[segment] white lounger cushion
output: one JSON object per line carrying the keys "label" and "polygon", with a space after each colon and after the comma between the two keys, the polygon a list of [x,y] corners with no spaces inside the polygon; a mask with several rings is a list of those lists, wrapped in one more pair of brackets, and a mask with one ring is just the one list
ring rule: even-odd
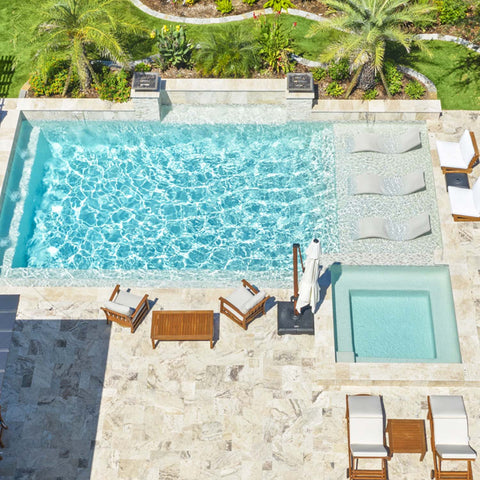
{"label": "white lounger cushion", "polygon": [[473,217],[480,217],[480,178],[475,183],[471,190],[452,186],[448,188],[448,192],[450,201],[452,214],[457,215],[461,215]]}
{"label": "white lounger cushion", "polygon": [[121,291],[120,290],[114,300],[115,303],[129,307],[135,310],[138,306],[142,300],[142,297],[133,294],[129,292]]}
{"label": "white lounger cushion", "polygon": [[350,177],[350,191],[352,195],[361,194],[372,194],[395,195],[405,195],[410,194],[425,188],[424,171],[418,170],[401,177],[385,177],[370,173],[364,173]]}
{"label": "white lounger cushion", "polygon": [[359,134],[354,137],[354,145],[351,153],[368,152],[391,153],[404,153],[421,146],[420,130],[416,127],[412,127],[404,133],[392,138],[388,138],[377,134],[367,133],[363,133]]}
{"label": "white lounger cushion", "polygon": [[467,169],[471,161],[475,154],[475,151],[469,131],[465,130],[459,142],[450,142],[437,140],[436,143],[439,156],[440,164],[443,167]]}
{"label": "white lounger cushion", "polygon": [[350,444],[350,449],[354,457],[364,457],[368,458],[379,457],[388,457],[388,451],[384,445]]}
{"label": "white lounger cushion", "polygon": [[440,456],[444,459],[475,459],[477,455],[475,451],[468,445],[448,445],[436,444],[436,449]]}
{"label": "white lounger cushion", "polygon": [[350,447],[354,456],[371,457],[388,457],[388,452],[384,445],[384,420],[380,397],[374,396],[348,396],[349,421],[350,443]]}
{"label": "white lounger cushion", "polygon": [[476,458],[476,453],[469,445],[468,427],[467,416],[462,396],[438,395],[431,395],[430,400],[431,411],[434,427],[435,446],[442,458],[449,459],[472,459]]}
{"label": "white lounger cushion", "polygon": [[115,302],[107,301],[104,306],[107,309],[120,314],[129,316],[133,313],[135,309],[132,308]]}
{"label": "white lounger cushion", "polygon": [[422,213],[405,221],[395,221],[379,217],[365,217],[359,219],[354,230],[353,239],[380,238],[397,241],[405,241],[414,239],[431,231],[430,216],[426,213]]}

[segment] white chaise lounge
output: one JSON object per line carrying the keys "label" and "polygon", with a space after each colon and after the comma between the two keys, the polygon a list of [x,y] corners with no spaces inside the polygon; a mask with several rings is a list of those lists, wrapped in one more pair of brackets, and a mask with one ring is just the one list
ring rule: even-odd
{"label": "white chaise lounge", "polygon": [[[390,458],[389,452],[386,446],[386,439],[385,432],[386,422],[384,416],[381,398],[378,396],[362,395],[346,395],[346,411],[348,442],[349,460],[348,475],[351,480],[368,479],[387,479],[387,462]],[[378,459],[382,462],[380,470],[370,470],[360,469],[358,464],[360,459]]]}
{"label": "white chaise lounge", "polygon": [[380,238],[397,241],[405,241],[414,239],[431,231],[430,216],[426,213],[421,213],[405,221],[398,222],[390,219],[386,219],[382,217],[365,217],[359,219],[354,230],[353,237],[355,240],[371,238]]}
{"label": "white chaise lounge", "polygon": [[388,154],[397,154],[404,153],[417,148],[421,147],[421,143],[420,132],[418,128],[413,127],[398,136],[386,137],[375,134],[365,132],[355,136],[352,153],[369,152],[376,152]]}
{"label": "white chaise lounge", "polygon": [[[430,420],[431,440],[431,445],[434,464],[434,469],[431,476],[437,480],[447,479],[455,479],[472,480],[472,463],[476,458],[476,453],[469,444],[468,425],[467,416],[462,396],[436,395],[428,396],[428,419]],[[442,462],[446,460],[453,461],[467,461],[467,471],[448,471],[442,470]]]}
{"label": "white chaise lounge", "polygon": [[385,177],[371,173],[363,173],[350,177],[350,192],[352,195],[365,194],[401,195],[407,195],[416,192],[425,188],[425,180],[423,171],[419,170],[400,177]]}
{"label": "white chaise lounge", "polygon": [[475,183],[471,189],[460,188],[452,186],[448,187],[448,192],[451,206],[451,210],[454,221],[480,221],[480,177]]}
{"label": "white chaise lounge", "polygon": [[472,171],[473,167],[478,160],[479,156],[477,143],[473,132],[465,130],[459,142],[452,142],[436,140],[436,144],[440,162],[440,165],[443,173],[452,173],[456,172],[469,173]]}

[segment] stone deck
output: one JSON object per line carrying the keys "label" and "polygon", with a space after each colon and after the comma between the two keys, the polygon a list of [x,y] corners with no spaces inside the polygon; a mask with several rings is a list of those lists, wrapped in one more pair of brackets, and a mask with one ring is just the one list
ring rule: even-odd
{"label": "stone deck", "polygon": [[[471,128],[480,137],[480,115],[476,112],[446,112],[438,119],[427,121],[430,140],[443,245],[436,262],[450,265],[463,365],[401,364],[335,364],[331,288],[316,315],[316,336],[276,336],[276,307],[244,331],[224,316],[215,315],[218,340],[212,351],[207,342],[161,342],[154,351],[149,340],[151,313],[133,336],[128,330],[106,325],[99,307],[111,292],[111,288],[62,288],[2,287],[2,293],[21,293],[20,305],[1,396],[2,411],[10,429],[4,433],[5,446],[0,467],[0,477],[6,479],[218,479],[344,479],[348,462],[345,419],[345,395],[359,393],[382,394],[389,418],[426,418],[426,399],[429,394],[463,394],[468,414],[472,447],[480,450],[480,355],[478,329],[480,322],[480,224],[453,222],[435,147],[435,138],[457,139],[465,128]],[[230,291],[223,289],[147,290],[157,309],[218,309],[218,297]],[[389,463],[390,479],[429,479],[432,458],[430,450],[422,463],[417,454],[396,454]],[[278,300],[287,300],[292,292],[278,289],[267,292]],[[0,162],[4,162],[2,135],[8,127],[3,123],[0,129]],[[474,466],[474,477],[480,477],[480,460]]]}

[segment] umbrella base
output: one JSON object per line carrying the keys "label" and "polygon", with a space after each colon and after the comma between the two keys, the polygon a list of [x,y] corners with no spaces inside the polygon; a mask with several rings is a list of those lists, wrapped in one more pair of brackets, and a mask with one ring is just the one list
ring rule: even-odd
{"label": "umbrella base", "polygon": [[293,334],[303,334],[314,335],[314,318],[312,310],[309,308],[300,315],[295,317],[293,302],[277,302],[277,331],[278,335]]}

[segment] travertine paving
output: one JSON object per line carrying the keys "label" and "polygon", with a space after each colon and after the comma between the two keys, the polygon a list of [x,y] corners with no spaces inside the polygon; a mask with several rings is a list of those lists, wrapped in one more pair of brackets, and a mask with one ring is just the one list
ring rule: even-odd
{"label": "travertine paving", "polygon": [[[426,418],[426,399],[429,394],[463,394],[469,418],[471,445],[480,451],[480,358],[478,327],[480,320],[479,258],[480,224],[453,222],[435,147],[435,137],[456,140],[465,128],[471,128],[480,138],[480,118],[477,112],[445,112],[440,119],[427,121],[442,236],[443,250],[436,251],[436,262],[450,265],[463,365],[392,364],[335,364],[331,291],[329,287],[315,318],[316,336],[277,336],[276,331],[276,307],[271,305],[267,315],[254,321],[246,332],[225,317],[216,315],[218,341],[212,351],[207,342],[161,342],[154,351],[149,340],[151,314],[134,334],[115,325],[106,326],[99,307],[112,291],[106,288],[49,288],[3,287],[2,293],[21,293],[18,319],[0,400],[9,430],[4,433],[5,447],[0,468],[0,478],[10,479],[201,479],[344,479],[348,462],[345,420],[345,394],[361,393],[382,394],[388,418]],[[156,309],[218,309],[218,297],[230,291],[221,289],[146,289]],[[417,454],[397,454],[389,463],[389,479],[428,479],[433,461],[430,450],[422,463]],[[287,300],[293,292],[289,290],[268,290],[278,300]],[[480,460],[474,466],[474,477],[480,477]]]}

